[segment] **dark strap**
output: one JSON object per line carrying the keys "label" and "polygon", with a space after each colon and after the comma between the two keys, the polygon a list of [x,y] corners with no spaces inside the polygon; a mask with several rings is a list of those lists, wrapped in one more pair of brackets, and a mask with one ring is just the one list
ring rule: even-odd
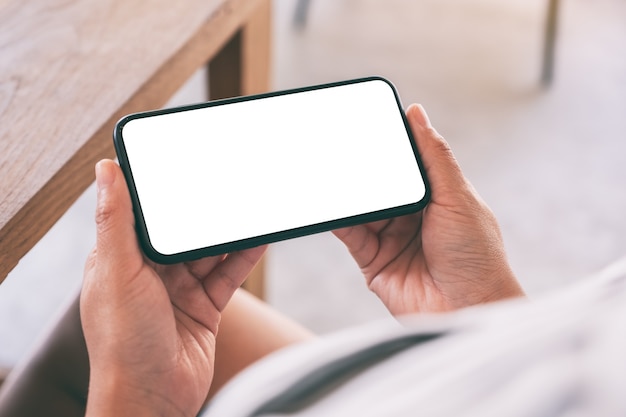
{"label": "dark strap", "polygon": [[288,388],[260,406],[249,416],[253,417],[268,414],[284,414],[297,412],[318,400],[369,367],[387,358],[408,348],[439,338],[446,333],[440,332],[415,335],[408,335],[374,345],[348,356],[332,361],[302,377]]}

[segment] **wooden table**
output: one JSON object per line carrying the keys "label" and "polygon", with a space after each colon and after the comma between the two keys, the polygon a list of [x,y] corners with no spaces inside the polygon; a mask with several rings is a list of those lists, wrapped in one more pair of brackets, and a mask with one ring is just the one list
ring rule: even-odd
{"label": "wooden table", "polygon": [[[94,165],[99,159],[115,157],[112,142],[112,131],[117,119],[128,113],[161,107],[197,69],[209,63],[209,97],[218,98],[263,92],[269,88],[270,24],[271,0],[27,0],[0,0],[0,284],[22,258],[41,238],[94,180]],[[261,295],[262,287],[250,289]]]}

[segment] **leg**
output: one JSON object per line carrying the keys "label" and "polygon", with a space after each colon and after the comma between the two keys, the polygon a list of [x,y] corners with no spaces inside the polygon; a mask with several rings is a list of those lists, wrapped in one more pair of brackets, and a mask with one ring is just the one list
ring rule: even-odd
{"label": "leg", "polygon": [[215,373],[209,396],[211,397],[227,382],[240,371],[265,356],[286,346],[312,339],[314,335],[303,327],[274,310],[266,304],[245,291],[240,289],[233,297],[223,312],[217,339]]}
{"label": "leg", "polygon": [[53,416],[83,416],[85,412],[89,374],[89,363],[79,316],[79,306],[77,297],[33,355],[16,368],[10,375],[0,391],[0,417]]}

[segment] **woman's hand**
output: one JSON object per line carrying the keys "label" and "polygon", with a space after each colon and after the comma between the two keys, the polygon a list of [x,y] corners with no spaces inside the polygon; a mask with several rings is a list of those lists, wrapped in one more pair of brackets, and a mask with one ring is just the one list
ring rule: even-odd
{"label": "woman's hand", "polygon": [[138,245],[130,197],[121,170],[113,161],[105,160],[97,164],[98,205],[96,217],[97,229],[97,245],[87,261],[80,303],[82,323],[89,353],[91,372],[87,415],[141,416],[145,415],[196,416],[208,392],[213,375],[215,348],[215,338],[220,320],[220,313],[262,255],[265,248],[261,247],[223,256],[207,258],[195,262],[165,266],[146,261]]}
{"label": "woman's hand", "polygon": [[447,143],[432,127],[424,110],[418,105],[412,105],[406,112],[431,185],[431,201],[422,212],[378,222],[336,230],[334,234],[343,241],[363,272],[368,286],[383,302],[394,315],[418,312],[439,312],[524,294],[508,264],[498,224],[493,214],[463,175]]}

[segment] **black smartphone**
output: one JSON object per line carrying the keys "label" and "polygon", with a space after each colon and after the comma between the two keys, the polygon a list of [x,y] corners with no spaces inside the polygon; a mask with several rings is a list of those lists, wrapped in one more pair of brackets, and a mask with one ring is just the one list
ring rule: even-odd
{"label": "black smartphone", "polygon": [[398,94],[390,82],[379,76],[353,80],[129,115],[119,120],[114,131],[114,144],[133,202],[139,239],[147,256],[156,262],[169,263],[191,260],[356,224],[374,221],[415,212],[423,208],[429,199],[429,187]]}

